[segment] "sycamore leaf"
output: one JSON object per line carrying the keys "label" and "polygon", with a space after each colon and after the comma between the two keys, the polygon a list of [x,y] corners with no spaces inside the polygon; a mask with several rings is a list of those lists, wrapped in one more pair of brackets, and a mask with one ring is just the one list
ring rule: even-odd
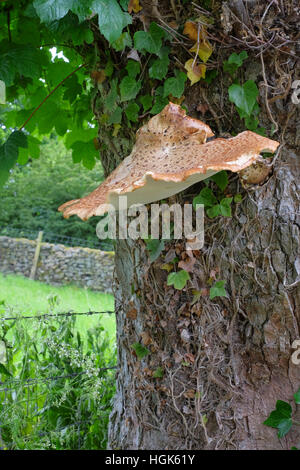
{"label": "sycamore leaf", "polygon": [[200,40],[199,49],[197,43],[189,50],[192,52],[198,53],[199,56],[204,63],[206,63],[213,51],[212,45],[210,43],[207,39]]}
{"label": "sycamore leaf", "polygon": [[201,78],[205,78],[206,66],[203,64],[198,65],[195,63],[193,67],[193,65],[194,59],[189,59],[185,64],[185,68],[187,71],[187,75],[191,82],[191,86],[198,82]]}
{"label": "sycamore leaf", "polygon": [[130,0],[128,6],[128,12],[130,13],[135,12],[133,13],[137,13],[142,10],[142,7],[140,5],[139,0]]}
{"label": "sycamore leaf", "polygon": [[10,135],[6,141],[0,146],[0,188],[8,178],[10,169],[14,166],[18,158],[19,148],[27,148],[28,144],[27,143],[27,137],[23,132],[19,131],[13,131]]}

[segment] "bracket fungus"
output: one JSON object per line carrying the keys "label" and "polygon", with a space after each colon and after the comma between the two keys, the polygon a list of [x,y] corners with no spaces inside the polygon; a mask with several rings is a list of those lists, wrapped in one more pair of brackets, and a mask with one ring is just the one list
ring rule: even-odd
{"label": "bracket fungus", "polygon": [[195,183],[207,178],[222,170],[229,170],[233,172],[238,172],[252,165],[259,157],[261,152],[269,152],[274,153],[279,143],[250,131],[245,131],[230,139],[218,138],[207,142],[207,138],[215,136],[209,126],[199,120],[189,117],[181,107],[170,102],[159,114],[153,117],[137,131],[137,139],[132,151],[98,188],[85,197],[67,202],[58,208],[65,217],[77,214],[81,219],[86,220],[94,215],[99,216],[110,210],[112,206],[118,210],[119,204],[119,196],[127,196],[127,206],[134,204],[146,204],[166,198],[182,191]]}

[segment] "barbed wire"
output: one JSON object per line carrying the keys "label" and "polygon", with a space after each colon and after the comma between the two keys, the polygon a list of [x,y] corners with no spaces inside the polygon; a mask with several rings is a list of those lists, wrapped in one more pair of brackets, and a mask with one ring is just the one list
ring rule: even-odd
{"label": "barbed wire", "polygon": [[40,319],[52,317],[60,317],[64,316],[67,317],[74,316],[87,315],[108,314],[112,314],[116,313],[113,311],[108,310],[104,311],[99,311],[77,312],[61,312],[57,313],[47,314],[28,316],[6,317],[0,317],[0,324],[2,320],[3,321],[10,321],[14,320],[16,321],[20,320],[35,319]]}
{"label": "barbed wire", "polygon": [[[28,379],[27,381],[23,382],[22,383],[22,379],[10,379],[4,382],[0,381],[0,385],[20,384],[21,382],[22,387],[32,386],[41,383],[49,381],[55,381],[68,378],[77,377],[86,374],[90,373],[87,369],[86,371],[82,371],[77,373],[73,373],[65,375],[55,376],[51,376],[47,377],[39,378]],[[109,366],[96,369],[99,373],[101,372],[105,372],[109,370],[116,370],[118,366],[110,366],[109,364]],[[14,389],[6,387],[0,389],[0,392],[6,392],[14,390]]]}
{"label": "barbed wire", "polygon": [[[43,242],[54,243],[61,243],[70,246],[76,246],[87,247],[96,249],[101,250],[106,250],[110,251],[112,249],[110,244],[103,241],[79,238],[66,235],[59,234],[54,232],[43,232]],[[39,230],[18,229],[18,228],[7,225],[0,230],[0,236],[19,236],[34,240],[37,238]]]}

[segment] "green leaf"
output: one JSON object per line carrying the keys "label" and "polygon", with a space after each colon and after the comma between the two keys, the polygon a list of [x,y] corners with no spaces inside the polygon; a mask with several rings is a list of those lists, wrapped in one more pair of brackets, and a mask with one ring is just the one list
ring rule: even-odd
{"label": "green leaf", "polygon": [[296,404],[300,404],[300,387],[298,390],[294,395],[294,400]]}
{"label": "green leaf", "polygon": [[155,378],[163,378],[164,375],[164,371],[162,367],[159,367],[154,371],[153,376]]}
{"label": "green leaf", "polygon": [[240,194],[236,194],[234,197],[234,201],[236,204],[241,202],[242,200],[242,195]]}
{"label": "green leaf", "polygon": [[12,377],[12,375],[2,363],[0,363],[0,374],[4,374],[4,375]]}
{"label": "green leaf", "polygon": [[224,286],[226,281],[224,280],[219,281],[215,282],[214,287],[213,285],[210,289],[210,299],[214,299],[216,297],[226,297],[227,294],[225,289]]}
{"label": "green leaf", "polygon": [[211,177],[210,179],[216,183],[219,188],[223,191],[227,187],[228,183],[228,175],[226,171],[224,170],[221,171],[212,176]]}
{"label": "green leaf", "polygon": [[224,61],[223,68],[224,72],[229,72],[230,74],[234,74],[238,68],[242,66],[244,61],[248,56],[247,52],[243,50],[240,54],[234,53],[232,53],[229,57],[227,61]]}
{"label": "green leaf", "polygon": [[292,414],[292,408],[290,404],[284,401],[280,400],[279,399],[276,403],[276,410],[280,412],[282,416],[286,418],[290,418]]}
{"label": "green leaf", "polygon": [[133,60],[129,60],[125,68],[127,68],[126,69],[128,73],[129,77],[135,78],[140,72],[140,66],[139,62]]}
{"label": "green leaf", "polygon": [[150,257],[150,261],[153,262],[159,257],[165,246],[164,241],[165,240],[153,239],[154,240],[149,239],[147,240],[145,240],[146,246],[147,244],[147,249],[149,253]]}
{"label": "green leaf", "polygon": [[172,94],[173,97],[180,98],[182,95],[184,91],[184,86],[187,79],[187,77],[185,73],[181,71],[177,70],[175,72],[175,77],[168,78],[164,83],[164,89],[163,96],[166,97],[171,94]]}
{"label": "green leaf", "polygon": [[[258,97],[259,93],[258,89],[254,81],[249,80],[242,85],[237,84],[233,84],[228,88],[229,94],[229,100],[234,103],[237,107],[239,111],[246,114],[246,116],[250,116],[253,109],[255,105],[257,97]],[[245,117],[243,114],[241,117]]]}
{"label": "green leaf", "polygon": [[89,6],[90,2],[85,0],[36,0],[32,3],[35,9],[42,22],[47,23],[63,18],[68,12],[70,10],[74,12],[78,16],[81,21],[89,14],[90,10]]}
{"label": "green leaf", "polygon": [[233,198],[231,197],[227,198],[225,198],[221,200],[220,205],[220,212],[222,216],[227,217],[231,217],[231,206],[230,208]]}
{"label": "green leaf", "polygon": [[154,61],[152,65],[149,69],[149,74],[150,78],[162,80],[167,74],[169,66],[170,61],[168,55],[168,54],[170,50],[168,47],[164,47],[159,53],[159,58]]}
{"label": "green leaf", "polygon": [[123,12],[121,8],[116,0],[94,0],[92,4],[92,10],[98,14],[98,19],[99,27],[100,31],[109,42],[111,43],[115,41],[121,37],[122,31],[127,25],[132,23],[132,17],[127,13]]}
{"label": "green leaf", "polygon": [[162,38],[165,37],[165,33],[163,29],[159,27],[156,23],[152,22],[149,29],[149,32],[141,31],[137,31],[134,35],[134,48],[139,51],[143,52],[145,51],[151,54],[159,54],[162,46]]}
{"label": "green leaf", "polygon": [[222,215],[221,212],[221,208],[220,204],[216,204],[218,205],[214,205],[213,207],[207,208],[206,212],[208,217],[210,218],[214,218],[218,216]]}
{"label": "green leaf", "polygon": [[210,188],[205,187],[200,191],[199,195],[194,198],[193,201],[193,206],[195,210],[197,203],[198,205],[202,204],[206,207],[211,207],[218,203],[217,199]]}
{"label": "green leaf", "polygon": [[74,163],[78,163],[82,161],[83,166],[91,170],[95,166],[96,162],[97,152],[94,146],[93,140],[87,142],[77,141],[73,143],[71,147],[72,149],[72,158]]}
{"label": "green leaf", "polygon": [[104,101],[104,103],[106,110],[111,111],[116,107],[118,99],[117,83],[117,79],[113,79],[110,84],[111,86],[110,91]]}
{"label": "green leaf", "polygon": [[139,360],[143,359],[145,357],[149,354],[150,354],[150,351],[141,344],[137,342],[131,345],[132,348],[135,352]]}
{"label": "green leaf", "polygon": [[131,48],[132,46],[132,40],[130,34],[127,32],[125,32],[121,34],[121,35],[117,40],[112,42],[111,45],[115,50],[119,52],[124,50],[127,47]]}
{"label": "green leaf", "polygon": [[280,421],[277,428],[278,428],[278,437],[281,438],[285,436],[288,433],[292,426],[292,420],[291,418],[287,418]]}
{"label": "green leaf", "polygon": [[156,96],[154,104],[150,111],[150,113],[154,115],[160,113],[163,109],[169,102],[168,98],[164,98],[161,96]]}
{"label": "green leaf", "polygon": [[143,107],[143,111],[145,112],[151,108],[153,100],[152,96],[148,94],[149,95],[144,95],[139,97],[139,101],[140,101]]}
{"label": "green leaf", "polygon": [[190,276],[188,272],[184,270],[181,270],[177,272],[173,272],[169,274],[167,280],[167,284],[168,286],[173,285],[175,289],[182,290],[185,286],[188,280],[190,280]]}
{"label": "green leaf", "polygon": [[134,103],[130,103],[125,110],[125,113],[128,119],[133,122],[138,122],[138,118],[139,108],[138,104]]}
{"label": "green leaf", "polygon": [[128,101],[135,98],[139,92],[141,88],[141,82],[137,81],[133,78],[129,76],[127,76],[122,79],[120,86],[121,101]]}
{"label": "green leaf", "polygon": [[114,124],[118,124],[121,122],[122,118],[122,109],[121,107],[117,107],[109,117],[108,121],[108,125]]}
{"label": "green leaf", "polygon": [[34,48],[30,45],[8,44],[6,48],[6,52],[4,54],[0,54],[0,80],[4,81],[7,87],[12,85],[15,79],[16,72],[17,73],[22,76],[33,78],[39,78],[41,70],[41,59],[44,53],[44,52]]}
{"label": "green leaf", "polygon": [[0,81],[0,104],[5,104],[6,102],[6,89],[5,82],[1,80]]}

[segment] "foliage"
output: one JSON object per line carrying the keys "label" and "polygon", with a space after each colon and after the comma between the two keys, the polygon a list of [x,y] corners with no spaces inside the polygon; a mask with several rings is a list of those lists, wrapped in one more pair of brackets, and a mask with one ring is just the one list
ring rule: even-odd
{"label": "foliage", "polygon": [[18,164],[11,173],[9,179],[1,191],[0,222],[0,233],[20,237],[23,231],[26,236],[27,230],[35,235],[40,229],[46,233],[53,233],[85,240],[87,245],[112,248],[109,244],[100,244],[95,234],[96,219],[84,222],[78,218],[64,219],[57,209],[61,204],[70,199],[81,197],[95,188],[103,178],[102,168],[99,163],[91,172],[80,166],[73,165],[70,152],[66,150],[62,142],[53,137],[44,141],[41,146],[41,159],[32,159],[24,165]]}
{"label": "foliage", "polygon": [[[275,410],[272,411],[267,419],[263,424],[270,427],[278,429],[278,437],[281,438],[285,436],[289,432],[293,425],[293,424],[298,425],[300,424],[292,418],[292,408],[290,404],[286,402],[281,400],[277,400]],[[294,400],[295,404],[300,404],[300,387],[294,395]]]}
{"label": "foliage", "polygon": [[210,299],[214,299],[216,297],[226,297],[227,295],[226,291],[224,287],[224,286],[226,282],[227,281],[222,280],[215,282],[215,283],[210,289]]}
{"label": "foliage", "polygon": [[180,270],[177,272],[173,272],[169,274],[167,280],[167,286],[174,285],[175,290],[176,289],[181,290],[185,287],[188,280],[190,280],[190,276],[188,272],[184,270]]}
{"label": "foliage", "polygon": [[220,190],[216,196],[212,189],[207,186],[203,188],[197,196],[193,198],[193,206],[195,209],[197,205],[203,204],[205,208],[207,216],[210,218],[213,218],[218,216],[231,217],[231,204],[234,198],[230,197],[224,197],[224,191],[228,184],[228,176],[226,171],[221,171],[206,180],[206,184],[208,185],[210,180],[214,181]]}
{"label": "foliage", "polygon": [[139,360],[143,359],[146,356],[150,353],[150,351],[142,345],[140,343],[136,342],[131,345],[132,348],[135,352]]}
{"label": "foliage", "polygon": [[[1,385],[0,396],[1,447],[8,449],[106,449],[108,419],[111,408],[111,402],[114,392],[114,370],[99,371],[102,367],[115,364],[115,352],[101,324],[86,331],[75,331],[76,322],[75,317],[55,319],[41,319],[9,321],[0,321],[0,361],[1,365],[0,374]],[[10,308],[3,305],[0,309],[0,316],[7,316],[12,313]]]}

